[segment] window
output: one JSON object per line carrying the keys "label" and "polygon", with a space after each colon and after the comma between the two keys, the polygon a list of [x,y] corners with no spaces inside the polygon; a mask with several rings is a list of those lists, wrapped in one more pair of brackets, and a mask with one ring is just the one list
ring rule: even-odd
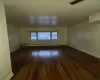
{"label": "window", "polygon": [[36,32],[31,32],[31,40],[36,40],[38,38],[36,36]]}
{"label": "window", "polygon": [[52,39],[57,39],[57,32],[52,32]]}
{"label": "window", "polygon": [[30,39],[33,40],[57,40],[58,38],[58,33],[56,32],[31,32],[30,35]]}
{"label": "window", "polygon": [[50,32],[38,32],[38,40],[50,40]]}

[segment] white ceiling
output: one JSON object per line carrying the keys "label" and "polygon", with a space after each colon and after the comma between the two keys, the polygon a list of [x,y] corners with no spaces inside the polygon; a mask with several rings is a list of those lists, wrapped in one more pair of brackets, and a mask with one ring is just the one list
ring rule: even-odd
{"label": "white ceiling", "polygon": [[28,19],[29,21],[29,16],[43,16],[41,15],[47,16],[51,15],[54,16],[58,16],[58,25],[73,25],[77,23],[79,23],[89,18],[88,17],[88,16],[96,12],[100,11],[100,0],[84,0],[84,1],[80,3],[75,5],[70,5],[69,3],[74,0],[3,0],[5,5],[6,13],[7,17],[7,21],[10,25],[11,24],[17,25],[24,26],[30,25]]}

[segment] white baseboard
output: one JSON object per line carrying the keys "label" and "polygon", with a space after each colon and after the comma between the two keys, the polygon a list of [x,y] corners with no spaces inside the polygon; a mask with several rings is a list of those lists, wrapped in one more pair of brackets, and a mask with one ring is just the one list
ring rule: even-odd
{"label": "white baseboard", "polygon": [[13,76],[14,75],[13,72],[4,80],[10,80]]}

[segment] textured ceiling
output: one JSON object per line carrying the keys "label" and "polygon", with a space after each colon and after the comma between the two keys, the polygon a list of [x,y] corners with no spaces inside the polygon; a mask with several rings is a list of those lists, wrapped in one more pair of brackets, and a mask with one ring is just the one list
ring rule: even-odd
{"label": "textured ceiling", "polygon": [[54,16],[58,16],[58,25],[73,25],[77,23],[79,23],[89,18],[88,17],[88,16],[94,13],[99,11],[100,9],[100,0],[84,0],[84,1],[80,3],[75,5],[70,5],[69,3],[74,0],[3,0],[5,5],[7,20],[8,23],[11,24],[23,26],[32,25],[30,24],[29,23],[29,16],[47,16],[51,15]]}

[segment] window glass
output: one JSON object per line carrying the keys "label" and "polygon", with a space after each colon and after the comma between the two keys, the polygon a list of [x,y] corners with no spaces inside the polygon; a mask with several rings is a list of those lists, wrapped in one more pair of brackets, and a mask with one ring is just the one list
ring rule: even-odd
{"label": "window glass", "polygon": [[31,32],[31,40],[36,40],[37,39],[36,32]]}
{"label": "window glass", "polygon": [[52,39],[57,39],[57,32],[52,32]]}
{"label": "window glass", "polygon": [[38,39],[41,40],[50,40],[50,32],[38,32]]}

